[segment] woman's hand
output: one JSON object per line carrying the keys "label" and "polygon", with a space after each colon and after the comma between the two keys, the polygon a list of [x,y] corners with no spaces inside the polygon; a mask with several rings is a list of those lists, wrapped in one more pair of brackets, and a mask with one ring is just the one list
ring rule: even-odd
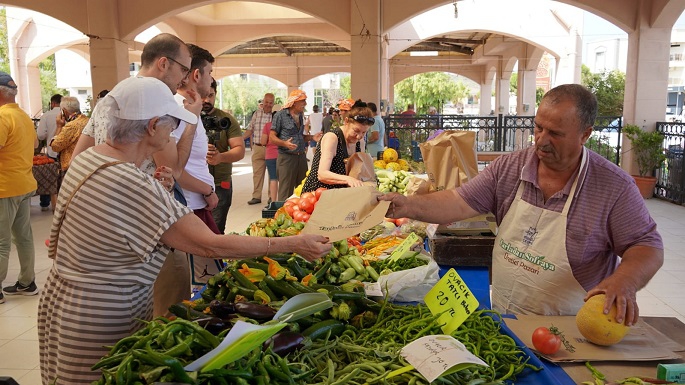
{"label": "woman's hand", "polygon": [[154,177],[156,179],[162,184],[167,191],[172,191],[173,187],[175,183],[172,173],[172,168],[165,166],[160,166],[155,170]]}
{"label": "woman's hand", "polygon": [[293,237],[293,240],[297,239],[296,246],[294,251],[310,261],[320,258],[326,254],[331,250],[332,244],[327,237],[311,234],[304,235],[300,235]]}
{"label": "woman's hand", "polygon": [[363,185],[363,182],[357,179],[350,177],[347,178],[347,183],[349,187],[359,187]]}

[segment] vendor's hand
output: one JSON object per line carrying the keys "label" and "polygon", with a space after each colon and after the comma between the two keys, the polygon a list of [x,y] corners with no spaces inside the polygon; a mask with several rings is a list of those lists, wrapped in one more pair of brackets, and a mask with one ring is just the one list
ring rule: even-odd
{"label": "vendor's hand", "polygon": [[296,236],[297,239],[295,252],[299,254],[309,261],[313,261],[326,255],[332,249],[332,244],[328,238],[320,235],[309,234]]}
{"label": "vendor's hand", "polygon": [[391,202],[385,216],[389,218],[398,218],[411,217],[409,212],[410,210],[409,202],[407,197],[403,195],[398,193],[394,192],[376,196],[378,201],[389,201]]}
{"label": "vendor's hand", "polygon": [[202,109],[203,100],[194,90],[186,89],[186,97],[183,102],[185,108],[189,111],[198,116],[199,116]]}
{"label": "vendor's hand", "polygon": [[210,211],[217,207],[218,205],[219,199],[216,193],[213,192],[212,194],[207,197],[204,197],[205,200],[207,204],[208,205],[204,208]]}
{"label": "vendor's hand", "polygon": [[208,151],[206,157],[207,163],[214,166],[221,163],[220,158],[220,153],[218,149],[212,144],[208,144]]}
{"label": "vendor's hand", "polygon": [[286,143],[285,147],[290,150],[292,151],[296,149],[297,149],[298,145],[297,144],[292,142],[293,138],[289,138],[286,142]]}
{"label": "vendor's hand", "polygon": [[347,183],[349,187],[359,187],[363,185],[363,182],[357,179],[350,177],[348,177]]}
{"label": "vendor's hand", "polygon": [[165,166],[160,166],[155,170],[154,177],[156,179],[162,184],[167,191],[171,191],[173,188],[175,182],[172,173],[172,168]]}
{"label": "vendor's hand", "polygon": [[632,326],[638,321],[639,315],[639,309],[636,298],[636,289],[630,285],[623,279],[613,274],[603,280],[595,287],[588,292],[584,299],[586,301],[591,297],[598,294],[606,294],[606,300],[603,313],[608,314],[615,301],[617,307],[616,322],[621,323],[625,322],[626,326]]}

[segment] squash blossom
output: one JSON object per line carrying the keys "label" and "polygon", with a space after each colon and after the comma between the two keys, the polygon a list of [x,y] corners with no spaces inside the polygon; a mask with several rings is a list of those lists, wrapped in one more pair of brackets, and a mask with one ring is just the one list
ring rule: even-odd
{"label": "squash blossom", "polygon": [[258,282],[262,281],[266,274],[265,272],[259,269],[254,268],[250,268],[247,264],[242,264],[241,268],[238,271],[241,273],[252,282]]}

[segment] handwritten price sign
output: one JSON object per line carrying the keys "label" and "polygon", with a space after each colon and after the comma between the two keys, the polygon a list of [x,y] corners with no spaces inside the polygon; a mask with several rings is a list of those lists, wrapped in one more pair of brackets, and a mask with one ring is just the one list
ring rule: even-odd
{"label": "handwritten price sign", "polygon": [[487,364],[467,350],[463,344],[454,338],[448,335],[433,335],[420,338],[405,346],[400,353],[406,360],[409,363],[430,382],[432,382],[442,375],[452,373],[476,365],[488,366]]}
{"label": "handwritten price sign", "polygon": [[430,310],[434,314],[443,313],[438,319],[439,324],[445,324],[442,328],[444,333],[450,334],[462,324],[478,306],[479,302],[459,275],[454,269],[450,269],[442,278],[425,296],[424,300]]}

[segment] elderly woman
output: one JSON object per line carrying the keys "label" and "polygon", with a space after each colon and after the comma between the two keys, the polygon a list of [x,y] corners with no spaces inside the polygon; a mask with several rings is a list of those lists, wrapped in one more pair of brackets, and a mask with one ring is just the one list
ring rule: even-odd
{"label": "elderly woman", "polygon": [[365,135],[369,128],[375,121],[372,112],[365,103],[358,99],[350,109],[343,121],[343,125],[339,128],[334,128],[323,136],[313,158],[312,167],[301,191],[306,192],[313,191],[321,187],[330,188],[353,187],[362,186],[362,181],[346,175],[345,161],[352,153],[361,151],[360,141]]}
{"label": "elderly woman", "polygon": [[101,375],[89,369],[108,351],[104,347],[130,335],[142,326],[140,320],[150,319],[152,314],[152,287],[163,261],[171,247],[197,255],[216,257],[246,258],[271,253],[294,251],[309,259],[315,259],[329,251],[330,245],[324,236],[297,236],[273,239],[230,235],[214,235],[192,211],[176,202],[162,184],[138,169],[141,162],[169,142],[170,133],[178,126],[179,119],[194,124],[198,118],[178,105],[167,86],[156,78],[138,78],[123,87],[117,87],[100,101],[113,118],[106,143],[90,148],[74,159],[62,185],[50,235],[49,257],[55,260],[39,300],[38,323],[41,375],[44,384],[89,384]]}
{"label": "elderly woman", "polygon": [[60,106],[62,113],[57,115],[56,121],[57,127],[55,135],[49,144],[54,151],[59,153],[61,167],[63,171],[67,170],[71,162],[73,153],[79,138],[83,130],[89,119],[87,116],[81,113],[79,100],[75,97],[63,97],[60,102]]}

